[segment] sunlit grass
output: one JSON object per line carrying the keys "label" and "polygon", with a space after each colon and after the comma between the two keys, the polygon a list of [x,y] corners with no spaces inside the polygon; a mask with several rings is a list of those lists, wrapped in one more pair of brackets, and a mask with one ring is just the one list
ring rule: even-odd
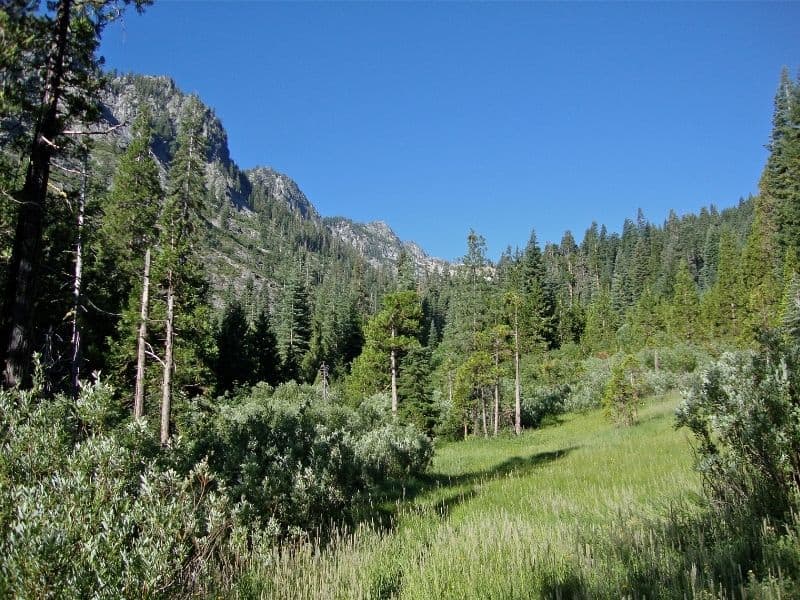
{"label": "sunlit grass", "polygon": [[[674,410],[679,398],[675,395],[650,402],[640,413],[637,426],[617,429],[601,412],[565,416],[559,423],[516,437],[484,438],[439,445],[429,479],[398,502],[393,526],[387,529],[365,523],[352,532],[343,532],[326,546],[310,543],[291,547],[254,549],[249,569],[237,588],[242,596],[270,598],[389,598],[429,600],[440,599],[646,597],[725,597],[726,592],[716,584],[712,562],[721,560],[696,541],[706,535],[695,515],[700,513],[700,480],[692,468],[692,451],[685,431],[674,428]],[[731,563],[725,589],[744,593],[748,578]],[[761,589],[761,597],[771,597],[770,589]]]}

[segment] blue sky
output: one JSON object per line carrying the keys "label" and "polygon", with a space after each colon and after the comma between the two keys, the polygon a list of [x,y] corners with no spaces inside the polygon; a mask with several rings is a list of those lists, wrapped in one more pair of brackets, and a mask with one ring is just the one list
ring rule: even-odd
{"label": "blue sky", "polygon": [[485,236],[492,258],[509,245],[524,245],[533,227],[540,241],[558,241],[567,228],[580,240],[593,219],[615,231],[641,207],[649,220],[661,223],[671,207],[681,214],[711,203],[723,208],[756,191],[770,129],[773,97],[782,65],[796,74],[800,63],[800,3],[340,3],[200,2],[158,0],[140,17],[132,11],[105,32],[102,48],[108,67],[122,71],[171,75],[185,92],[195,92],[216,111],[228,132],[231,154],[240,166],[270,165],[294,178],[323,215],[387,221],[402,238],[416,241],[432,254],[452,259],[463,254],[470,227]]}

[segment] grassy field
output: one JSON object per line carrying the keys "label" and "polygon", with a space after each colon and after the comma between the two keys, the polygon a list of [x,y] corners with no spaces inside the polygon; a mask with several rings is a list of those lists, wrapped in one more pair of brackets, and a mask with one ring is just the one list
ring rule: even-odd
{"label": "grassy field", "polygon": [[[713,574],[721,572],[715,562],[730,561],[735,552],[719,555],[696,541],[708,534],[694,517],[699,511],[699,479],[692,469],[692,454],[686,431],[673,428],[677,395],[651,401],[641,411],[636,427],[615,428],[600,412],[564,416],[560,422],[515,438],[475,439],[438,447],[430,478],[395,502],[391,527],[367,523],[350,532],[342,532],[324,548],[311,542],[284,549],[255,548],[246,576],[239,580],[239,593],[244,597],[281,598],[389,598],[431,600],[446,598],[589,598],[724,597]],[[739,574],[725,583],[726,589],[744,591],[748,578],[731,562],[726,572]]]}

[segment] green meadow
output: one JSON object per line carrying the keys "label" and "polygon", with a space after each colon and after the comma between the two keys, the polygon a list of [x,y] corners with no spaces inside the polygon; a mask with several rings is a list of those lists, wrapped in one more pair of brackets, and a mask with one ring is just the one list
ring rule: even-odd
{"label": "green meadow", "polygon": [[[287,598],[392,598],[429,600],[441,598],[590,598],[725,597],[727,593],[747,593],[748,575],[736,567],[736,548],[719,548],[705,538],[715,534],[703,523],[700,477],[693,471],[693,455],[687,432],[674,428],[677,394],[648,401],[634,427],[615,427],[601,411],[569,415],[519,437],[479,438],[439,446],[428,478],[415,487],[397,491],[395,502],[382,508],[392,516],[386,523],[364,523],[352,531],[341,532],[326,544],[309,542],[253,553],[246,576],[240,579],[238,590],[242,597]],[[763,589],[759,595],[769,596],[770,589]]]}

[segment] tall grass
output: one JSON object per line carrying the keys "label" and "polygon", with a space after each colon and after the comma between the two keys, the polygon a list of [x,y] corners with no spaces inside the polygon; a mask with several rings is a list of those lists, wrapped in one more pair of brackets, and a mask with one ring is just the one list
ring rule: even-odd
{"label": "tall grass", "polygon": [[474,439],[439,447],[429,478],[401,494],[392,509],[391,526],[366,523],[351,531],[341,531],[326,545],[308,541],[278,548],[266,543],[252,547],[235,588],[239,598],[392,598],[429,600],[443,598],[576,598],[793,597],[792,580],[779,570],[781,564],[797,563],[797,531],[782,534],[774,546],[773,572],[754,574],[741,566],[753,548],[738,547],[704,516],[699,479],[692,467],[692,453],[684,430],[674,430],[675,395],[649,403],[640,413],[638,426],[614,428],[600,412],[564,416],[561,423],[514,438]]}

